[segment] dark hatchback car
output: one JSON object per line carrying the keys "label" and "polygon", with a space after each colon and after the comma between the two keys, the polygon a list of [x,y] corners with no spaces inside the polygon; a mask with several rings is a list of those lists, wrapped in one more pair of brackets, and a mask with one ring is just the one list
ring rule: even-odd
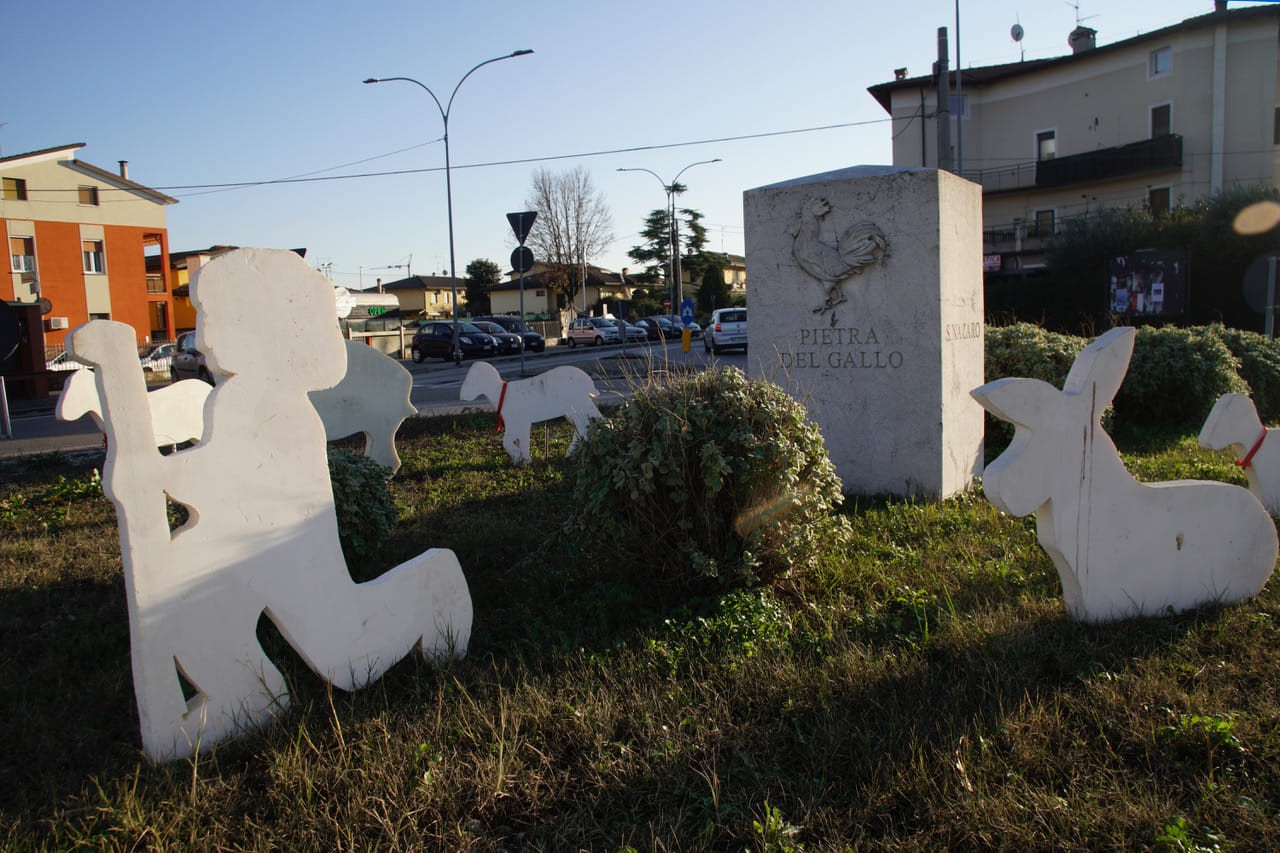
{"label": "dark hatchback car", "polygon": [[521,351],[522,340],[520,335],[507,331],[500,325],[491,321],[475,318],[470,322],[484,332],[492,336],[497,343],[498,348],[497,355],[517,354]]}
{"label": "dark hatchback car", "polygon": [[[452,346],[454,323],[450,321],[434,321],[421,324],[414,335],[411,344],[411,353],[413,361],[419,363],[429,357],[437,357],[447,361],[454,358]],[[458,322],[459,335],[458,343],[463,358],[494,356],[497,351],[497,343],[493,337],[468,322]]]}
{"label": "dark hatchback car", "polygon": [[525,352],[543,352],[546,346],[545,339],[542,335],[535,331],[525,322],[518,317],[507,315],[493,315],[475,318],[476,320],[494,323],[500,326],[509,332],[517,334],[523,339]]}
{"label": "dark hatchback car", "polygon": [[678,339],[681,333],[667,317],[661,316],[639,318],[635,323],[645,330],[648,340]]}

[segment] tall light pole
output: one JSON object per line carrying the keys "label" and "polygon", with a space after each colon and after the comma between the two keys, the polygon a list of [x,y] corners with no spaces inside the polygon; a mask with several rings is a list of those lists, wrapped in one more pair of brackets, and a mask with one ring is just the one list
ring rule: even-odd
{"label": "tall light pole", "polygon": [[366,84],[395,81],[410,82],[420,87],[430,95],[440,113],[444,128],[443,140],[444,144],[450,261],[450,273],[452,293],[452,346],[455,364],[461,365],[461,354],[459,342],[458,307],[458,296],[451,185],[451,171],[448,124],[453,101],[460,87],[470,75],[483,66],[503,60],[534,53],[532,49],[522,49],[503,56],[496,57],[480,62],[465,73],[455,86],[446,105],[442,106],[440,100],[428,86],[413,78],[404,77],[370,78],[362,81]]}
{"label": "tall light pole", "polygon": [[658,179],[667,195],[667,207],[670,230],[671,270],[670,299],[672,312],[678,312],[682,296],[682,288],[679,254],[678,224],[675,208],[675,196],[684,189],[678,183],[681,174],[694,166],[721,162],[721,157],[709,160],[699,161],[687,165],[680,170],[670,182],[666,182],[656,173],[646,168],[617,168],[619,172],[638,171],[645,172]]}

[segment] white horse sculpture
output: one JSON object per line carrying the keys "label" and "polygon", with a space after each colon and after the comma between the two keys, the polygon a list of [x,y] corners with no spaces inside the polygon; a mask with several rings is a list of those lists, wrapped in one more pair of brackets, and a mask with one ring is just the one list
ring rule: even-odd
{"label": "white horse sculpture", "polygon": [[504,382],[495,368],[487,362],[477,362],[470,368],[460,390],[460,399],[469,401],[483,395],[496,405],[500,429],[506,428],[502,443],[516,464],[530,461],[528,450],[531,424],[564,416],[575,426],[575,434],[568,451],[585,435],[590,419],[602,417],[592,398],[596,395],[594,384],[589,375],[580,369],[572,366],[557,367],[531,378]]}
{"label": "white horse sculpture", "polygon": [[[334,322],[333,286],[292,252],[243,249],[222,255],[202,269],[191,290],[197,309],[197,342],[212,368],[229,376],[208,394],[200,444],[168,456],[157,453],[148,397],[131,326],[95,320],[72,331],[68,346],[76,359],[92,366],[109,443],[103,473],[103,490],[115,505],[121,539],[134,677],[144,751],[152,759],[183,757],[263,722],[289,705],[286,682],[255,637],[258,620],[265,615],[312,670],[339,689],[352,690],[369,684],[411,651],[438,660],[465,651],[472,623],[472,600],[455,554],[442,548],[425,551],[369,582],[354,583],[340,549],[322,422],[307,393],[334,385],[345,375],[348,354]],[[166,498],[189,508],[188,522],[171,533],[166,515]]]}
{"label": "white horse sculpture", "polygon": [[1092,622],[1189,609],[1210,601],[1233,603],[1258,593],[1274,568],[1278,549],[1276,529],[1260,502],[1244,488],[1223,483],[1190,480],[1142,485],[1128,473],[1099,419],[1121,386],[1136,338],[1132,328],[1116,328],[1086,346],[1072,366],[1062,390],[1035,379],[1007,378],[988,383],[970,392],[986,410],[1017,427],[1012,445],[986,468],[983,485],[987,498],[999,509],[1017,517],[1036,513],[1039,541],[1052,558],[1061,578],[1066,608],[1075,619]]}
{"label": "white horse sculpture", "polygon": [[[310,392],[308,396],[324,423],[327,440],[332,441],[358,433],[365,436],[364,454],[394,474],[401,466],[394,439],[401,423],[418,410],[409,402],[413,377],[396,360],[363,343],[347,341],[347,371],[342,381],[334,387]],[[191,379],[158,388],[147,393],[157,445],[163,447],[201,439],[204,431],[204,405],[213,387],[204,381]],[[104,429],[102,406],[92,371],[78,370],[68,379],[58,400],[56,414],[59,419],[73,421],[88,413],[100,429]]]}
{"label": "white horse sculpture", "polygon": [[1235,445],[1243,455],[1236,462],[1244,470],[1250,489],[1272,516],[1280,516],[1280,438],[1268,440],[1275,431],[1264,426],[1251,399],[1242,394],[1225,394],[1218,399],[1209,414],[1198,436],[1199,445],[1208,449],[1222,450]]}

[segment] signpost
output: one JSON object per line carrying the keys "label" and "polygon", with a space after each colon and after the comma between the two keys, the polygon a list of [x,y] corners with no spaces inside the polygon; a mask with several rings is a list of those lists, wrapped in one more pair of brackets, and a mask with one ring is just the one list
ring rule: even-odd
{"label": "signpost", "polygon": [[[506,214],[508,220],[519,244],[510,257],[512,268],[520,274],[519,294],[520,322],[522,326],[525,322],[524,282],[525,274],[533,267],[534,259],[533,252],[524,245],[537,217],[537,211],[527,211]],[[522,377],[526,376],[524,337],[522,330],[520,352],[521,366],[520,373]]]}
{"label": "signpost", "polygon": [[694,318],[694,302],[692,298],[687,297],[682,300],[680,311],[680,316],[683,324],[682,337],[682,352],[686,353],[690,352],[691,344],[691,330],[690,326]]}

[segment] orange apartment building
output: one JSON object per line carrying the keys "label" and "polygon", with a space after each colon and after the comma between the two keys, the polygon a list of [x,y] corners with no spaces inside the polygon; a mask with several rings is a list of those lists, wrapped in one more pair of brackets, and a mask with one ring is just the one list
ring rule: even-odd
{"label": "orange apartment building", "polygon": [[111,172],[75,158],[83,143],[69,145],[0,158],[0,230],[9,249],[9,275],[0,277],[0,299],[13,303],[39,303],[43,311],[42,328],[46,349],[63,345],[68,330],[91,319],[108,318],[134,327],[139,345],[173,338],[175,328],[165,208],[177,200],[128,179],[127,161],[121,161],[119,172]]}

